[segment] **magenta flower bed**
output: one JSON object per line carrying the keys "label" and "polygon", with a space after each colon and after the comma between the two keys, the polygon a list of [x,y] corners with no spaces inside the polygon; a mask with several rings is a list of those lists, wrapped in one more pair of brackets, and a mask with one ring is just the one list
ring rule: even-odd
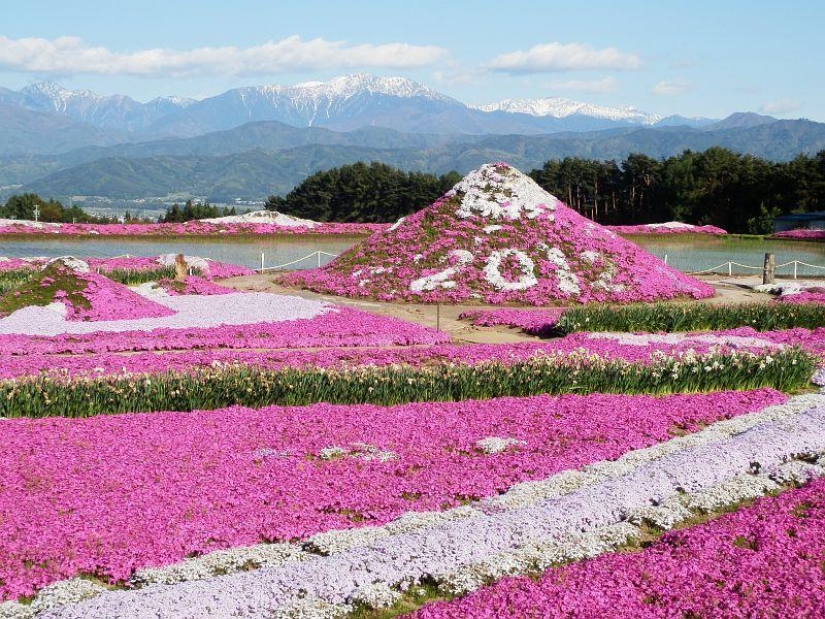
{"label": "magenta flower bed", "polygon": [[548,334],[563,312],[563,308],[546,310],[528,310],[504,308],[490,310],[472,310],[463,312],[458,319],[469,320],[475,326],[507,326],[521,329],[527,334],[540,336]]}
{"label": "magenta flower bed", "polygon": [[825,290],[818,288],[814,291],[803,291],[795,294],[783,295],[773,299],[777,302],[795,304],[812,303],[825,303]]}
{"label": "magenta flower bed", "polygon": [[89,305],[87,309],[64,294],[60,296],[61,290],[55,296],[55,301],[63,302],[67,309],[67,321],[102,321],[165,317],[173,315],[174,311],[134,292],[126,286],[119,284],[93,272],[76,274],[76,278],[85,284],[85,289],[80,293]]}
{"label": "magenta flower bed", "polygon": [[281,226],[273,224],[257,224],[229,223],[219,224],[194,221],[185,223],[163,224],[59,224],[55,225],[47,224],[42,228],[17,224],[0,226],[0,235],[60,235],[83,236],[169,236],[228,235],[262,235],[277,234],[300,235],[310,234],[321,235],[357,235],[370,234],[386,228],[386,224],[320,223],[313,227],[301,226]]}
{"label": "magenta flower bed", "polygon": [[104,338],[97,334],[71,334],[54,336],[0,335],[0,355],[121,352],[163,350],[187,350],[201,348],[237,348],[260,349],[341,346],[380,346],[442,343],[450,340],[448,334],[427,327],[346,307],[337,307],[335,311],[329,311],[314,318],[209,328],[171,329],[157,329],[150,331],[130,331],[107,333]]}
{"label": "magenta flower bed", "polygon": [[[783,402],[786,396],[772,389],[663,397],[604,395],[516,398],[450,403],[424,403],[391,407],[314,405],[308,407],[228,408],[223,410],[102,417],[87,419],[8,420],[0,423],[0,522],[0,599],[27,595],[46,584],[81,573],[95,574],[113,581],[127,579],[136,568],[176,562],[191,554],[263,541],[302,538],[321,531],[382,523],[409,511],[440,510],[470,499],[494,495],[518,482],[535,479],[666,440],[674,426],[688,429]],[[522,441],[502,453],[484,454],[476,441],[495,436]],[[325,460],[322,451],[333,446],[345,451],[338,458]]]}
{"label": "magenta flower bed", "polygon": [[235,289],[221,286],[201,277],[195,276],[188,276],[183,279],[180,286],[171,280],[160,280],[158,283],[167,293],[173,296],[188,295],[206,295],[204,296],[229,294],[239,292]]}
{"label": "magenta flower bed", "polygon": [[770,238],[779,238],[803,240],[820,240],[825,239],[825,230],[819,229],[795,229],[797,230],[792,230],[775,233]]}
{"label": "magenta flower bed", "polygon": [[454,602],[433,604],[414,614],[415,619],[474,619],[507,617],[656,618],[697,618],[701,617],[806,619],[825,616],[825,480],[818,480],[801,489],[788,491],[777,497],[760,499],[752,506],[688,530],[666,533],[659,542],[639,553],[609,555],[547,572],[538,580],[523,578],[506,579]]}
{"label": "magenta flower bed", "polygon": [[[0,379],[35,375],[45,371],[64,376],[98,376],[122,373],[160,373],[236,363],[275,370],[287,367],[310,367],[341,368],[370,365],[381,366],[400,364],[416,366],[451,363],[469,365],[486,362],[509,363],[523,361],[535,356],[592,354],[607,359],[622,359],[636,363],[648,363],[654,353],[674,356],[691,352],[706,353],[715,345],[707,341],[686,340],[678,343],[655,342],[639,345],[577,333],[555,340],[506,344],[478,344],[468,345],[440,344],[403,348],[379,348],[367,338],[354,335],[342,336],[336,347],[313,351],[295,350],[303,341],[293,336],[290,349],[250,351],[236,348],[274,348],[286,335],[271,324],[220,328],[220,336],[209,338],[206,330],[190,339],[183,333],[164,341],[148,340],[135,333],[107,335],[105,343],[92,336],[37,338],[22,336],[0,336],[0,362]],[[825,353],[825,328],[812,331],[804,329],[759,333],[747,327],[725,333],[743,338],[759,338],[779,344],[798,345],[815,353]],[[445,334],[421,327],[421,332],[393,330],[394,336],[412,342],[427,343],[427,338],[446,342]],[[106,350],[176,350],[181,352],[120,354]],[[760,352],[765,348],[747,345],[747,339],[734,348]],[[272,326],[272,340],[260,333]],[[734,345],[717,346],[722,350],[733,350]],[[320,340],[310,339],[304,343],[311,346]],[[77,353],[71,356],[61,356],[67,352]],[[190,350],[195,348],[213,348],[209,350]]]}
{"label": "magenta flower bed", "polygon": [[677,222],[669,222],[671,223],[659,224],[625,225],[604,226],[608,229],[619,234],[629,234],[633,235],[642,234],[660,235],[667,234],[701,234],[726,235],[727,231],[718,227],[710,225],[700,225],[681,224]]}
{"label": "magenta flower bed", "polygon": [[[133,257],[107,258],[90,258],[84,259],[92,271],[104,274],[115,270],[138,271],[152,271],[161,268],[157,257]],[[207,279],[222,278],[255,274],[254,270],[244,266],[229,264],[202,258],[208,268],[201,275]],[[5,271],[35,269],[44,266],[49,259],[24,260],[16,258],[0,261],[0,272]]]}

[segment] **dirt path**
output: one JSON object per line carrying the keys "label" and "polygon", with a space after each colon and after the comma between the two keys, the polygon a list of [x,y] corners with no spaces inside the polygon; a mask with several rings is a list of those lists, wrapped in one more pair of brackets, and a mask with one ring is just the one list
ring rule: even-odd
{"label": "dirt path", "polygon": [[[474,327],[467,322],[458,320],[460,314],[467,310],[493,309],[497,306],[478,304],[436,306],[428,304],[396,303],[351,299],[285,287],[275,283],[272,274],[257,274],[221,280],[220,284],[240,290],[288,294],[310,299],[321,300],[403,320],[442,330],[451,335],[455,343],[509,343],[535,340],[534,336],[529,336],[516,329],[504,327]],[[731,277],[713,276],[704,276],[699,279],[713,285],[716,291],[716,297],[701,302],[722,303],[767,302],[773,297],[751,290],[762,281],[754,276]]]}

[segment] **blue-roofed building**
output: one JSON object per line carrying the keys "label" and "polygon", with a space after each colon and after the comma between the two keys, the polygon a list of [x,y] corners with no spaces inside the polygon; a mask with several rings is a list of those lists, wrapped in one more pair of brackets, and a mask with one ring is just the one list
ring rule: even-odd
{"label": "blue-roofed building", "polygon": [[819,212],[799,213],[792,213],[779,216],[774,219],[773,228],[775,232],[779,232],[796,229],[825,229],[825,211],[817,211]]}

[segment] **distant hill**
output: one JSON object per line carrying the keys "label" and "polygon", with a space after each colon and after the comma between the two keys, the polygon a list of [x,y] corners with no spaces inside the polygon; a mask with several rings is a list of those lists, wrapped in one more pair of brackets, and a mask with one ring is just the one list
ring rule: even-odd
{"label": "distant hill", "polygon": [[[124,198],[156,196],[183,192],[221,202],[236,198],[259,199],[272,194],[283,194],[313,172],[359,161],[379,161],[403,169],[443,174],[453,169],[463,174],[489,161],[506,161],[522,171],[540,167],[546,160],[568,156],[621,160],[631,153],[643,153],[658,159],[678,154],[687,149],[701,151],[715,145],[777,161],[789,160],[800,153],[813,154],[825,148],[825,124],[802,121],[780,121],[749,127],[714,131],[686,128],[627,128],[585,133],[569,133],[535,136],[412,136],[395,132],[366,130],[341,134],[313,128],[299,130],[272,123],[258,123],[196,139],[124,146],[96,151],[100,154],[129,152],[131,156],[147,151],[170,153],[144,157],[110,156],[52,172],[22,188],[46,196],[94,195]],[[33,170],[60,164],[54,159],[33,159]],[[396,147],[380,149],[376,146],[389,138]],[[249,148],[244,152],[231,152],[233,148]]]}

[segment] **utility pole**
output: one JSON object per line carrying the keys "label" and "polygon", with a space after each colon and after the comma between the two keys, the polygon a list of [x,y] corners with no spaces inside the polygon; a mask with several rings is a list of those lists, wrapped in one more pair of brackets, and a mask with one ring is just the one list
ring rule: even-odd
{"label": "utility pole", "polygon": [[38,222],[39,214],[40,216],[39,206],[36,204],[35,204],[33,213],[35,221],[36,222]]}

